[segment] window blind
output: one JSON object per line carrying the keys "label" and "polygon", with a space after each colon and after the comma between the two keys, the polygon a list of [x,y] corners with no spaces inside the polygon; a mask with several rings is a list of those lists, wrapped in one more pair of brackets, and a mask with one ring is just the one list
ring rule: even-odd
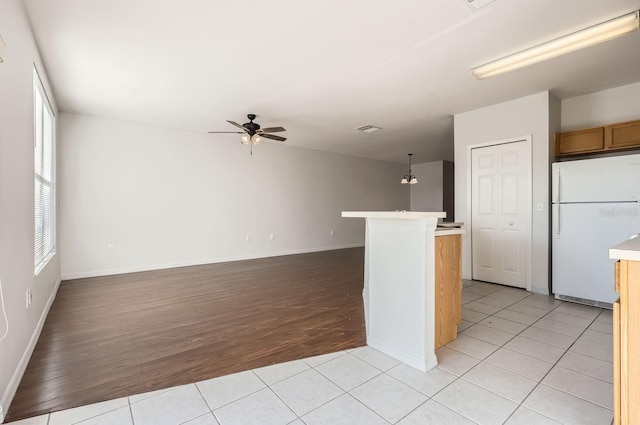
{"label": "window blind", "polygon": [[54,155],[55,133],[55,119],[41,82],[36,70],[34,68],[34,122],[35,126],[34,155],[34,163],[35,179],[34,192],[35,196],[34,203],[34,222],[35,238],[34,259],[36,274],[44,267],[55,251],[55,208],[54,185]]}

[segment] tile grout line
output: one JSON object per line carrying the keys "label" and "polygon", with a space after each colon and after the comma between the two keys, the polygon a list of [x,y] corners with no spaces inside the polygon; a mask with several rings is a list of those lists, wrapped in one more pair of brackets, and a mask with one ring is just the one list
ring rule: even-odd
{"label": "tile grout line", "polygon": [[[302,420],[298,413],[294,411],[292,407],[283,400],[270,385],[265,382],[256,372],[255,374],[255,368],[251,371],[265,384],[265,388],[270,390],[270,391],[277,399],[281,401],[286,408],[293,413],[296,419],[295,419],[287,423],[295,422],[298,419]],[[300,372],[278,381],[273,383],[274,385],[285,380],[299,375],[305,372],[310,369]],[[308,364],[307,366],[311,367]],[[276,365],[271,365],[274,366]]]}
{"label": "tile grout line", "polygon": [[[96,415],[85,418],[78,421],[73,422],[67,425],[76,425],[88,420],[93,419],[111,413],[126,406],[121,406],[116,408],[115,408]],[[78,406],[78,407],[70,409],[63,410],[58,412],[62,412],[69,410],[81,408],[86,406]],[[128,396],[120,398],[127,398],[127,405],[130,409],[130,407]],[[111,399],[113,400],[108,400],[101,402],[95,404],[108,402],[119,399]],[[51,420],[51,416],[53,414],[49,412],[48,424]],[[57,412],[53,412],[53,413],[57,413]],[[132,420],[133,422],[133,415]],[[89,406],[91,405],[86,405]]]}
{"label": "tile grout line", "polygon": [[[478,359],[474,357],[467,354],[461,352],[452,348],[448,348],[457,352],[470,357],[476,360],[479,360],[479,362],[466,371],[460,375],[456,375],[445,370],[440,369],[455,376],[455,379],[443,387],[438,391],[431,396],[425,403],[431,400],[449,410],[459,415],[472,422],[477,424],[478,423],[460,412],[454,410],[443,404],[438,402],[435,397],[447,388],[452,385],[456,382],[460,380],[463,376],[471,370],[476,367],[481,363],[485,361],[487,357],[502,347],[503,346],[499,346],[496,350],[492,351],[485,359]],[[533,294],[531,294],[495,312],[494,314],[504,310],[508,307],[522,300],[527,298]],[[481,296],[475,300],[468,302],[473,302],[490,294],[495,293],[502,289],[497,290]],[[491,392],[491,393],[503,398],[505,398],[489,390],[484,389],[485,388],[479,387],[484,390]],[[474,326],[480,322],[472,322],[474,324],[465,329],[465,330],[470,328]],[[481,341],[486,342],[477,338],[475,338],[469,335],[465,336]],[[493,316],[491,315],[487,315],[487,318]],[[474,284],[469,286],[474,286]],[[463,291],[465,289],[463,286]],[[446,347],[447,345],[442,346]],[[485,320],[485,318],[481,320]],[[435,366],[438,367],[440,366]],[[469,381],[464,381],[467,382]],[[415,410],[418,408],[414,409]]]}
{"label": "tile grout line", "polygon": [[[477,367],[477,366],[485,361],[489,356],[497,351],[501,348],[505,348],[504,346],[507,344],[517,336],[528,329],[552,311],[559,307],[563,303],[561,300],[561,303],[557,305],[557,306],[550,310],[543,316],[539,318],[535,321],[529,325],[517,334],[500,346],[490,354],[475,365],[472,367],[467,371],[461,375],[455,380],[448,385],[450,385],[460,379],[466,374],[470,371]],[[522,400],[520,403],[516,403],[511,400],[514,404],[517,404],[516,408],[510,413],[504,421],[503,424],[505,424],[513,415],[520,407],[528,408],[525,406],[523,406],[523,404],[527,399],[540,384],[542,381],[549,373],[553,368],[557,362],[559,362],[562,357],[561,355],[560,357],[549,369],[542,378],[540,378],[536,384]],[[502,311],[506,310],[510,307],[518,303],[523,300],[527,299],[533,295],[533,293],[525,297],[511,304],[510,304],[502,309],[497,311],[491,315],[488,315],[484,320],[495,315],[496,314]],[[479,387],[491,393],[503,398],[500,394],[497,394],[492,391],[487,389],[483,387]],[[522,353],[521,353],[519,353],[528,357],[535,358]],[[475,325],[479,323],[477,322],[473,325],[468,327],[470,328]],[[565,355],[568,350],[568,349],[563,353],[563,357]],[[524,376],[517,373],[516,373],[517,375],[522,376]],[[459,412],[455,412],[457,413],[461,415],[463,415]],[[541,414],[540,412],[536,412],[536,413]],[[493,293],[498,292],[496,291],[494,292],[490,292]],[[508,369],[505,369],[501,368],[501,369],[506,370]],[[437,394],[434,394],[434,398],[435,396]],[[547,416],[543,415],[541,415],[545,417]],[[522,313],[520,314],[524,314],[526,313]],[[445,389],[443,387],[443,389],[441,391]],[[505,400],[509,400],[507,399],[505,398]],[[535,308],[537,307],[532,307]],[[509,310],[512,311],[514,310]],[[531,316],[534,317],[536,316]],[[535,341],[538,342],[540,341]]]}
{"label": "tile grout line", "polygon": [[[527,408],[526,406],[523,406],[523,404],[533,392],[537,388],[541,385],[547,385],[541,383],[546,377],[557,365],[564,356],[577,341],[589,328],[597,319],[602,313],[603,309],[599,308],[601,313],[598,313],[584,329],[574,340],[565,350],[564,348],[564,353],[559,357],[557,361],[553,363],[550,369],[545,374],[536,384],[533,388],[521,402],[517,406],[510,414],[507,418],[504,423],[510,419],[513,415],[520,407]],[[453,381],[436,393],[432,398],[432,399],[439,393],[452,384],[460,379],[465,379],[462,377],[470,371],[477,367],[482,363],[486,361],[489,356],[497,351],[501,348],[505,348],[504,346],[510,341],[523,332],[532,327],[541,320],[543,319],[549,314],[554,311],[565,303],[564,301],[560,301],[560,304],[555,306],[541,317],[540,317],[535,321],[529,325],[519,333],[515,335],[510,339],[500,346],[486,357],[484,359],[480,359],[480,362],[479,362],[461,375],[459,376]],[[496,314],[507,309],[512,306],[534,295],[533,293],[501,309],[481,320],[482,322],[488,318],[492,317]],[[603,408],[609,410],[611,410],[596,403],[584,399],[575,395],[556,388],[550,386],[550,387],[577,398],[585,401],[592,404]],[[470,302],[478,302],[481,304],[485,304],[480,301],[477,301],[480,299],[500,291],[501,290],[496,290]],[[489,392],[503,398],[503,397],[496,393],[483,387],[479,387]],[[486,342],[488,341],[481,340],[470,335],[465,336],[470,337],[476,339],[480,341]],[[543,414],[532,409],[529,409],[545,417],[548,417]],[[471,328],[480,322],[473,322],[475,323],[464,330]],[[521,338],[525,338],[538,343],[542,343],[539,341],[533,340],[529,338],[523,337]],[[536,328],[544,330],[548,332],[556,333],[558,332],[549,331],[545,329],[541,328]],[[465,354],[453,348],[449,348],[455,351]],[[566,313],[568,315],[575,317],[581,317],[579,316],[574,316],[570,314]],[[590,375],[584,375],[579,372],[575,372],[588,377]],[[528,357],[532,357],[525,354],[519,353]],[[460,412],[455,412],[463,416]],[[560,335],[567,336],[569,335],[557,334]],[[518,376],[524,376],[517,373]],[[555,347],[561,349],[561,347]],[[505,398],[505,399],[511,401],[511,400]],[[468,383],[469,381],[464,380]],[[532,308],[537,308],[536,306]],[[593,308],[598,308],[597,306]],[[520,314],[525,314],[524,312]],[[501,331],[507,333],[509,332]],[[504,370],[509,370],[500,368]],[[601,382],[606,382],[605,380]],[[485,313],[479,312],[483,314]],[[512,311],[514,310],[509,310]],[[501,329],[496,329],[499,330]],[[469,356],[472,357],[474,356]],[[591,356],[586,356],[589,357]],[[514,373],[516,372],[511,372]],[[593,378],[596,379],[598,378]]]}
{"label": "tile grout line", "polygon": [[[527,395],[513,412],[509,416],[507,419],[508,421],[515,411],[521,407],[526,408],[546,417],[543,413],[536,410],[523,405],[524,403],[531,395],[540,385],[547,385],[543,384],[543,380],[547,377],[560,361],[577,341],[588,329],[602,312],[601,308],[601,312],[593,318],[589,325],[583,331],[564,352],[553,365],[538,382],[534,387]],[[594,405],[603,407],[599,405],[583,398],[551,386],[548,386],[569,395],[585,401]],[[565,303],[563,300],[559,305],[555,307],[546,314],[531,325],[532,326],[540,320],[545,317],[552,312]],[[556,419],[550,418],[550,419],[554,420]]]}
{"label": "tile grout line", "polygon": [[[223,408],[257,393],[262,390],[268,388],[279,399],[283,402],[288,409],[292,411],[296,418],[304,421],[287,403],[282,400],[278,394],[254,371],[257,369],[251,369],[245,372],[251,372],[265,385],[264,387],[245,395],[235,400],[229,402],[215,409],[216,410]],[[273,383],[273,385],[295,376],[299,375],[309,370],[314,370],[338,388],[343,392],[343,393],[326,402],[306,413],[305,415],[318,408],[323,406],[341,396],[348,393],[348,392],[334,382],[319,371],[313,366],[309,365],[304,359],[298,359],[305,363],[310,368]],[[207,406],[216,419],[217,420],[214,409],[210,405],[200,390],[196,382],[194,384],[204,399]],[[318,364],[317,366],[325,364],[331,361],[344,356],[346,354],[351,354],[346,351],[342,350],[340,355],[334,358]],[[330,355],[334,353],[326,353]],[[243,373],[242,371],[237,373]],[[230,376],[229,374],[224,376]],[[216,377],[211,379],[217,379]],[[198,382],[204,382],[203,380]]]}
{"label": "tile grout line", "polygon": [[[196,389],[204,401],[211,414],[213,415],[214,419],[218,424],[220,423],[208,402],[206,398],[199,387],[198,387],[197,383],[194,383],[194,385],[196,388]],[[200,415],[203,416],[205,415]]]}
{"label": "tile grout line", "polygon": [[[342,396],[343,395],[347,394],[358,401],[355,397],[350,394],[351,391],[365,384],[384,373],[380,369],[373,367],[375,366],[369,365],[372,367],[381,372],[381,373],[373,377],[368,379],[350,390],[346,390],[344,388],[324,374],[319,370],[317,370],[314,366],[314,370],[341,390],[344,392],[340,395],[332,399],[313,409],[309,412],[305,413],[305,415],[314,411],[334,400]],[[367,364],[365,361],[360,359],[355,356],[351,355],[351,353],[345,351],[345,353],[350,355],[360,361]],[[369,407],[365,406],[370,410]],[[322,364],[329,363],[326,362]]]}
{"label": "tile grout line", "polygon": [[134,416],[133,414],[132,405],[131,401],[130,396],[127,396],[128,405],[129,409],[129,413],[131,417],[131,421],[132,425],[136,425],[135,422]]}
{"label": "tile grout line", "polygon": [[[428,401],[430,398],[424,394],[405,383],[404,383],[389,375],[384,371],[373,365],[365,360],[358,357],[347,351],[343,353],[350,355],[355,359],[364,363],[372,367],[381,372],[375,376],[359,384],[350,390],[346,390],[314,367],[313,365],[312,368],[318,373],[342,391],[343,393],[329,400],[317,407],[304,414],[304,416],[320,408],[344,395],[348,395],[373,413],[382,418],[386,423],[392,423],[383,417],[374,410],[362,402],[350,393],[352,391],[362,386],[376,378],[382,375],[386,375],[389,377],[426,396]],[[316,366],[320,366],[336,359],[333,359]],[[400,362],[388,370],[392,369],[403,362]],[[304,422],[306,423],[302,417],[298,417]],[[363,347],[369,347],[368,345]],[[418,407],[422,405],[422,402]]]}
{"label": "tile grout line", "polygon": [[[313,370],[322,376],[339,389],[342,393],[330,399],[300,416],[295,412],[296,417],[305,423],[307,422],[302,417],[320,408],[342,396],[349,393],[343,389],[343,388],[323,374],[313,366],[309,365],[311,369],[309,370]],[[276,394],[277,397],[283,401],[283,403],[293,411],[290,406]],[[318,366],[328,363],[334,359],[329,360],[329,361],[318,364]],[[336,358],[343,357],[341,356],[337,356]],[[349,354],[345,351],[344,352],[345,354]],[[274,393],[276,391],[272,390]]]}
{"label": "tile grout line", "polygon": [[200,415],[182,422],[176,425],[183,425],[195,420],[206,416],[210,414],[213,415],[215,421],[219,423],[215,417],[216,416],[212,413],[214,412],[207,412],[205,413]]}

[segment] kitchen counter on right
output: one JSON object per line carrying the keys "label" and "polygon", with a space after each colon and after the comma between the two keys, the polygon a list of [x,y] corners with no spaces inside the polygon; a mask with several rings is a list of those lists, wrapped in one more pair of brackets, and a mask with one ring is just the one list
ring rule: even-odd
{"label": "kitchen counter on right", "polygon": [[625,241],[609,249],[609,258],[619,260],[640,261],[640,234],[630,239]]}
{"label": "kitchen counter on right", "polygon": [[640,424],[640,392],[640,327],[640,235],[612,247],[609,251],[610,258],[617,260],[614,267],[615,285],[615,291],[619,294],[619,298],[613,305],[613,346],[614,380],[614,425],[633,425]]}

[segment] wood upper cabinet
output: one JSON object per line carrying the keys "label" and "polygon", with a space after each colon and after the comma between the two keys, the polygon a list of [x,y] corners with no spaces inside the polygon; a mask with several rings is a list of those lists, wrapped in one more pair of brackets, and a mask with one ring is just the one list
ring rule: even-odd
{"label": "wood upper cabinet", "polygon": [[604,127],[598,127],[589,129],[562,133],[558,133],[556,137],[556,156],[587,153],[601,151],[605,148],[604,139]]}
{"label": "wood upper cabinet", "polygon": [[605,127],[605,143],[606,149],[621,149],[633,147],[640,147],[640,120],[636,121],[626,122]]}
{"label": "wood upper cabinet", "polygon": [[582,154],[604,152],[614,150],[636,148],[640,148],[640,120],[632,121],[605,126],[581,130],[559,133],[556,134],[556,156],[566,156]]}

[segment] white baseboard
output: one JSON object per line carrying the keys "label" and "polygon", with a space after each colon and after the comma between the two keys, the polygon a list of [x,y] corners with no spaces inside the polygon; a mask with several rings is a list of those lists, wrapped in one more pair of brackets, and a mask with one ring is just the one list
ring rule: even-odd
{"label": "white baseboard", "polygon": [[[4,409],[8,409],[12,400],[15,395],[30,360],[39,338],[50,309],[54,301],[62,279],[58,279],[50,296],[43,310],[40,318],[22,357],[11,379],[5,392],[0,400],[0,406],[4,406]],[[4,418],[0,418],[0,423],[3,423]]]}
{"label": "white baseboard", "polygon": [[415,355],[388,345],[375,339],[372,339],[367,336],[367,345],[404,363],[423,372],[428,371],[433,368],[438,364],[435,352],[425,353],[424,359]]}
{"label": "white baseboard", "polygon": [[66,280],[123,274],[181,267],[211,264],[228,262],[264,258],[308,253],[359,247],[363,247],[364,243],[358,244],[354,244],[297,250],[273,252],[258,254],[237,256],[179,262],[123,268],[102,270],[76,273],[63,274],[61,279]]}

